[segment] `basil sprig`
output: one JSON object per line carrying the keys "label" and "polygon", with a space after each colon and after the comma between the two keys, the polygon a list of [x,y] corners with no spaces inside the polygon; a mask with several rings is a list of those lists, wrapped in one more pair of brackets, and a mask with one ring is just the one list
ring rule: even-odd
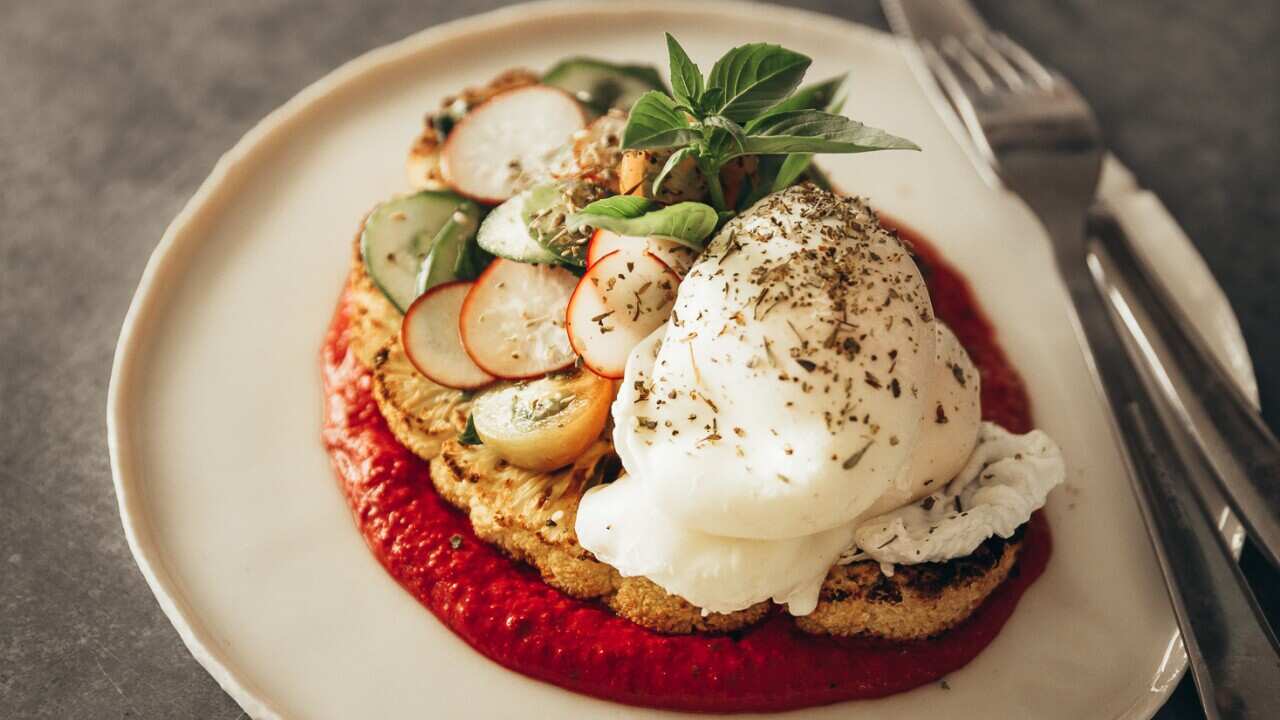
{"label": "basil sprig", "polygon": [[697,250],[702,250],[706,239],[716,228],[720,220],[719,214],[711,206],[696,202],[683,202],[656,209],[656,203],[641,196],[618,195],[595,201],[570,217],[570,227],[590,226],[630,236],[644,236],[670,239]]}
{"label": "basil sprig", "polygon": [[746,155],[779,156],[783,159],[761,165],[776,174],[767,186],[777,191],[794,182],[806,170],[812,153],[850,153],[889,149],[920,149],[914,143],[839,115],[844,102],[845,77],[836,78],[797,90],[811,62],[809,57],[776,45],[756,43],[735,47],[718,60],[706,78],[673,36],[666,34],[673,94],[654,91],[643,94],[633,106],[622,139],[623,148],[642,150],[673,149],[671,157],[654,182],[654,194],[673,168],[682,160],[693,156],[708,185],[711,202],[717,211],[728,211],[719,178],[720,167],[734,158]]}

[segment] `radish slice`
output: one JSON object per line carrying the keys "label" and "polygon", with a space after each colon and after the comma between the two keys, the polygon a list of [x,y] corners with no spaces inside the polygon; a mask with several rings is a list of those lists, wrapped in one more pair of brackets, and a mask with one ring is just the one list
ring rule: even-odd
{"label": "radish slice", "polygon": [[565,331],[565,309],[579,279],[562,267],[527,264],[499,258],[494,261],[475,283],[462,307],[459,324],[463,347],[474,362],[489,374],[506,379],[528,379],[567,367],[574,362],[575,354]]}
{"label": "radish slice", "polygon": [[649,252],[682,277],[692,266],[698,254],[692,249],[675,241],[656,237],[627,236],[603,229],[597,229],[593,234],[589,244],[586,263],[589,267],[607,255],[617,250],[626,250],[630,252]]}
{"label": "radish slice", "polygon": [[578,284],[569,303],[567,325],[570,341],[589,369],[601,376],[615,379],[623,377],[628,356],[638,343],[667,321],[674,305],[679,277],[662,261],[650,253],[627,249],[613,251],[591,266]]}
{"label": "radish slice", "polygon": [[405,314],[401,328],[401,342],[408,358],[415,368],[430,380],[444,386],[459,389],[475,389],[494,382],[496,378],[478,367],[465,352],[458,331],[458,321],[463,304],[474,283],[457,281],[435,286],[416,299]]}
{"label": "radish slice", "polygon": [[579,103],[560,89],[534,84],[502,93],[470,111],[449,134],[441,153],[440,168],[444,181],[458,193],[487,204],[498,204],[514,195],[521,176],[539,176],[553,160],[556,152],[566,146],[573,134],[585,127],[585,117]]}

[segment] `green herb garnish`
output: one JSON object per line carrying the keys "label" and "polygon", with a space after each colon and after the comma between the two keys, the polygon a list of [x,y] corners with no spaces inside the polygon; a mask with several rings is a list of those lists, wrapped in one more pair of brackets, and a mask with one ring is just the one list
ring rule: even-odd
{"label": "green herb garnish", "polygon": [[705,239],[717,228],[720,218],[713,208],[703,203],[683,202],[661,208],[652,201],[639,196],[620,195],[594,201],[570,218],[571,225],[596,227],[624,235],[656,237],[670,239],[697,250],[702,250]]}
{"label": "green herb garnish", "polygon": [[470,446],[481,445],[483,441],[476,430],[473,416],[469,415],[464,430],[459,434],[458,439],[459,443]]}
{"label": "green herb garnish", "polygon": [[844,99],[844,76],[796,90],[811,62],[809,57],[773,44],[755,43],[734,48],[717,61],[706,78],[672,35],[666,34],[673,94],[653,90],[642,95],[632,108],[621,142],[624,149],[673,151],[666,166],[655,180],[655,190],[680,161],[693,156],[708,185],[711,203],[719,211],[728,211],[718,173],[727,162],[743,155],[785,156],[782,161],[773,163],[775,175],[768,187],[776,191],[794,182],[805,171],[812,153],[851,153],[887,149],[919,149],[914,143],[839,115]]}

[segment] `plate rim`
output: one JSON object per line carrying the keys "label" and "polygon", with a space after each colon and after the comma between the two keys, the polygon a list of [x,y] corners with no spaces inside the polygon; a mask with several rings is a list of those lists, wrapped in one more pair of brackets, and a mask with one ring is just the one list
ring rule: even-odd
{"label": "plate rim", "polygon": [[[318,110],[329,97],[435,46],[516,23],[543,22],[555,17],[632,15],[638,13],[670,13],[684,15],[722,15],[750,6],[752,14],[767,13],[771,21],[792,25],[810,21],[837,24],[862,40],[883,45],[898,45],[892,35],[847,19],[807,9],[733,0],[703,0],[694,6],[674,0],[651,0],[642,8],[616,4],[583,4],[574,0],[538,0],[466,16],[418,30],[401,39],[369,49],[322,75],[259,120],[224,153],[166,228],[145,265],[123,321],[113,356],[106,403],[107,443],[118,510],[129,550],[153,595],[190,654],[250,717],[275,719],[284,717],[249,682],[231,669],[230,664],[196,613],[187,608],[150,536],[151,531],[135,481],[135,458],[127,423],[138,359],[146,353],[149,331],[165,291],[166,275],[181,271],[183,258],[195,250],[188,234],[204,215],[217,212],[219,204],[232,192],[238,174],[250,172],[256,155],[270,148],[295,124]],[[1172,682],[1135,700],[1124,716],[1136,711],[1150,718],[1167,700],[1178,683]],[[1185,658],[1176,676],[1179,680],[1187,668]],[[1124,194],[1143,191],[1135,186]]]}

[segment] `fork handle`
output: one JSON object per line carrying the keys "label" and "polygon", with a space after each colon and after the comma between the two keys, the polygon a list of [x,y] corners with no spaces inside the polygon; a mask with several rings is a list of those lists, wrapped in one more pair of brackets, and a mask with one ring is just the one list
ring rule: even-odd
{"label": "fork handle", "polygon": [[1079,251],[1086,228],[1082,209],[1046,196],[1043,203],[1030,202],[1054,242],[1059,272],[1072,301],[1073,321],[1101,397],[1110,405],[1113,431],[1125,452],[1130,478],[1170,597],[1202,705],[1209,720],[1221,718],[1278,718],[1280,709],[1280,647],[1227,546],[1193,488],[1193,480],[1205,470],[1204,458],[1193,442],[1185,455],[1170,427],[1161,422],[1155,396],[1148,391],[1124,347],[1124,340],[1087,254]]}
{"label": "fork handle", "polygon": [[[1170,366],[1166,366],[1155,352],[1145,352],[1140,360],[1150,370],[1162,395],[1180,424],[1203,447],[1214,472],[1210,473],[1258,548],[1275,567],[1280,567],[1280,443],[1183,313],[1164,284],[1158,280],[1145,260],[1138,254],[1118,220],[1105,211],[1095,210],[1090,219],[1090,231],[1106,250],[1137,303],[1147,315],[1166,350]],[[1140,338],[1145,349],[1153,347],[1139,324],[1129,323],[1129,331]]]}

